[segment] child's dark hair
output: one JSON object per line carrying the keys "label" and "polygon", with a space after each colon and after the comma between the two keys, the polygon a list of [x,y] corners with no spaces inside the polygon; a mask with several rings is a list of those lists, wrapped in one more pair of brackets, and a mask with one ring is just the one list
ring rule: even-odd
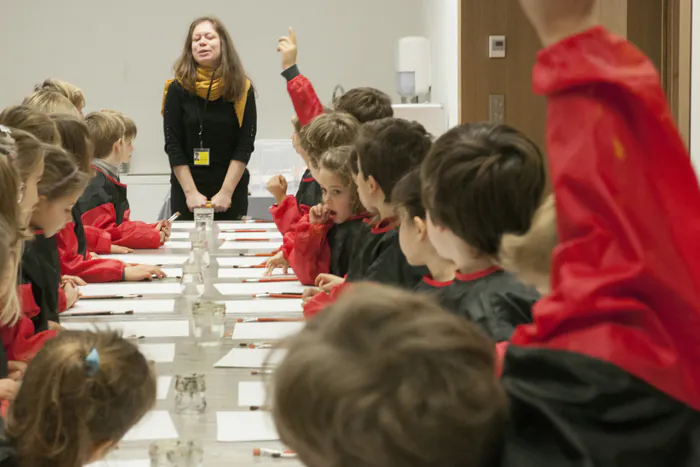
{"label": "child's dark hair", "polygon": [[51,117],[54,120],[61,135],[62,147],[74,156],[80,170],[87,174],[92,174],[91,163],[94,151],[88,128],[82,119],[69,114],[52,114]]}
{"label": "child's dark hair", "polygon": [[360,128],[360,124],[352,115],[341,112],[333,112],[317,116],[311,123],[302,128],[300,135],[300,142],[309,159],[309,163],[315,168],[318,168],[320,158],[326,151],[332,148],[351,144],[354,142]]}
{"label": "child's dark hair", "polygon": [[44,161],[44,171],[38,186],[39,195],[45,196],[49,200],[53,200],[70,195],[79,190],[83,190],[87,185],[89,181],[88,175],[80,170],[73,156],[58,146],[52,146],[48,148]]}
{"label": "child's dark hair", "polygon": [[366,123],[362,127],[354,146],[355,150],[351,162],[352,169],[357,174],[360,167],[366,181],[372,175],[384,193],[386,202],[392,202],[391,194],[396,183],[412,169],[420,165],[427,154],[432,142],[432,137],[420,123],[397,118],[387,118]]}
{"label": "child's dark hair", "polygon": [[458,125],[440,137],[435,143],[423,165],[421,174],[424,204],[432,220],[438,225],[447,227],[468,244],[484,254],[497,256],[503,234],[523,234],[529,230],[533,215],[542,201],[546,182],[545,161],[537,145],[520,132],[510,126],[484,123]]}
{"label": "child's dark hair", "polygon": [[351,197],[351,207],[352,213],[356,215],[365,211],[364,207],[360,201],[353,175],[349,165],[350,158],[353,150],[352,146],[347,145],[330,149],[324,153],[320,160],[319,164],[321,169],[325,169],[331,172],[340,179],[341,183],[349,189]]}
{"label": "child's dark hair", "polygon": [[112,332],[67,331],[48,341],[29,366],[15,401],[10,406],[6,427],[6,435],[17,451],[20,465],[33,467],[47,465],[66,467],[86,465],[91,458],[96,447],[118,442],[156,403],[156,379],[151,366],[136,346]]}
{"label": "child's dark hair", "polygon": [[375,120],[391,117],[394,115],[391,99],[387,94],[377,89],[369,87],[361,87],[352,89],[335,99],[334,106],[336,111],[345,112],[351,114],[362,124]]}
{"label": "child's dark hair", "polygon": [[309,320],[305,328],[285,343],[288,353],[274,373],[271,389],[273,417],[281,440],[298,454],[303,464],[311,466],[360,467],[484,467],[495,459],[507,418],[507,404],[504,392],[496,376],[493,344],[474,324],[443,310],[430,298],[380,285],[357,284],[328,309]]}
{"label": "child's dark hair", "polygon": [[30,106],[25,105],[6,107],[0,114],[0,124],[10,127],[20,129],[32,134],[41,141],[48,144],[60,144],[60,134],[55,124],[47,114],[41,112]]}
{"label": "child's dark hair", "polygon": [[426,211],[423,205],[422,197],[420,173],[420,166],[412,170],[397,182],[392,192],[392,199],[399,209],[403,210],[407,218],[410,219],[417,217],[424,220],[426,219]]}

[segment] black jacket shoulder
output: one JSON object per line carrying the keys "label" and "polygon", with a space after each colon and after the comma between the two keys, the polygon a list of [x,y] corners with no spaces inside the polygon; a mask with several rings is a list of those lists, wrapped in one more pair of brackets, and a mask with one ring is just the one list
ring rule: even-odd
{"label": "black jacket shoulder", "polygon": [[327,238],[331,254],[330,273],[343,278],[349,272],[350,266],[358,239],[364,234],[364,224],[363,219],[350,219],[342,224],[335,224],[327,234]]}
{"label": "black jacket shoulder", "polygon": [[536,290],[521,283],[511,274],[502,270],[498,270],[492,273],[474,280],[464,281],[457,279],[453,282],[450,300],[443,304],[449,310],[479,325],[485,333],[497,342],[509,340],[517,325],[530,323],[532,319],[531,308],[540,297]]}
{"label": "black jacket shoulder", "polygon": [[40,232],[34,239],[26,244],[22,257],[20,279],[22,283],[31,284],[34,299],[41,312],[31,320],[34,322],[36,332],[48,330],[48,320],[58,322],[59,318],[58,301],[58,288],[60,284],[60,262],[55,237],[46,238]]}

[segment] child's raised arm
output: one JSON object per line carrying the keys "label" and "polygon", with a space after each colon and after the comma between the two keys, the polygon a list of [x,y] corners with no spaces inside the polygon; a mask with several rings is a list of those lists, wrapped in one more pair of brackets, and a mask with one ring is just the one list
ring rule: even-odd
{"label": "child's raised arm", "polygon": [[672,119],[654,65],[631,44],[599,27],[582,29],[593,22],[580,5],[593,3],[587,0],[520,0],[545,43],[564,38],[540,53],[534,72],[535,91],[548,97],[547,149],[550,175],[555,194],[560,242],[553,258],[552,295],[535,305],[535,325],[520,328],[512,338],[515,345],[544,347],[583,354],[610,362],[668,394],[700,409],[700,374],[697,370],[700,352],[700,192],[689,157]]}

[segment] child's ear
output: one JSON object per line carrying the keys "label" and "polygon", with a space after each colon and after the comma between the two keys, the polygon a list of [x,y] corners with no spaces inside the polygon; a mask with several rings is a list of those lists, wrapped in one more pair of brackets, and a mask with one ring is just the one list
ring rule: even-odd
{"label": "child's ear", "polygon": [[371,193],[375,193],[381,189],[379,185],[374,177],[370,175],[367,179],[368,186],[369,190]]}
{"label": "child's ear", "polygon": [[421,241],[426,239],[427,237],[427,226],[425,221],[416,215],[412,220],[416,231],[419,236]]}
{"label": "child's ear", "polygon": [[120,150],[122,143],[122,138],[119,138],[113,145],[113,152],[117,152]]}

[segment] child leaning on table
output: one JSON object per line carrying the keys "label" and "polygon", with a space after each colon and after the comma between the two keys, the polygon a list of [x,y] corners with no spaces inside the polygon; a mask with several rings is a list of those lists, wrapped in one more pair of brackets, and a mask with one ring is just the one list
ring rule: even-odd
{"label": "child leaning on table", "polygon": [[99,461],[115,448],[128,431],[141,420],[144,415],[156,405],[156,378],[152,367],[135,345],[113,332],[83,332],[67,331],[47,343],[28,368],[21,387],[14,402],[10,406],[7,418],[2,423],[4,432],[0,438],[0,467],[36,467],[40,466],[71,467],[86,465]]}

